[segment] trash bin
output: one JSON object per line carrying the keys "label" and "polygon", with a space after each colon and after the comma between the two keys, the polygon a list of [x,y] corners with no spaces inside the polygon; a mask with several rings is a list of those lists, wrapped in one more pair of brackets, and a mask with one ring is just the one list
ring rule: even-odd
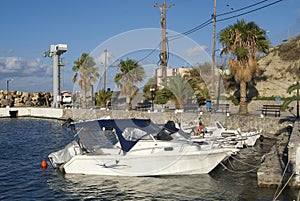
{"label": "trash bin", "polygon": [[212,110],[212,102],[210,101],[206,101],[206,110],[207,112],[211,112]]}

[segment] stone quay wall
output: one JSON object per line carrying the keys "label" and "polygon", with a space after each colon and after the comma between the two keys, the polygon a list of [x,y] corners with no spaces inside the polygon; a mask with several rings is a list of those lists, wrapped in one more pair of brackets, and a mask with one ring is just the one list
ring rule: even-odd
{"label": "stone quay wall", "polygon": [[232,114],[228,116],[224,114],[218,114],[206,113],[206,112],[201,115],[197,112],[184,112],[182,113],[173,111],[165,112],[148,112],[134,111],[112,110],[88,109],[64,109],[63,119],[71,118],[75,120],[75,121],[96,119],[108,117],[117,119],[124,118],[138,118],[151,119],[155,123],[163,124],[170,120],[181,123],[187,125],[192,125],[197,123],[200,115],[205,125],[209,126],[211,122],[215,120],[219,120],[226,126],[230,129],[235,129],[239,128],[243,131],[247,131],[253,129],[262,129],[265,133],[266,137],[270,137],[273,138],[279,131],[288,126],[292,122],[288,120],[283,121],[280,117],[266,116],[261,118],[259,114],[247,115],[245,116]]}
{"label": "stone quay wall", "polygon": [[295,122],[292,134],[290,138],[288,146],[289,148],[288,156],[289,168],[290,174],[288,175],[294,174],[294,175],[289,184],[294,187],[300,188],[300,120],[299,120]]}
{"label": "stone quay wall", "polygon": [[0,93],[0,107],[30,107],[39,106],[50,107],[52,100],[53,102],[52,94],[49,92],[29,92],[13,91],[1,90]]}

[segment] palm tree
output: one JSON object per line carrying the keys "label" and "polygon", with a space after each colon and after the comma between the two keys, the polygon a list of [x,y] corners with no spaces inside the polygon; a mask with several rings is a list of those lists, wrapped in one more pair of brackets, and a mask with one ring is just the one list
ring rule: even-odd
{"label": "palm tree", "polygon": [[297,101],[297,118],[299,118],[299,105],[300,97],[299,93],[300,87],[300,82],[296,82],[296,83],[288,87],[290,88],[287,89],[287,93],[291,94],[293,91],[297,91],[297,94],[293,96],[288,98],[283,102],[282,109],[284,109],[285,110],[291,102],[296,101]]}
{"label": "palm tree", "polygon": [[165,104],[170,100],[176,100],[176,98],[174,94],[168,89],[165,86],[164,88],[156,90],[155,92],[155,96],[154,103],[159,104]]}
{"label": "palm tree", "polygon": [[169,82],[167,86],[165,86],[166,88],[174,94],[175,98],[176,108],[178,109],[182,109],[184,104],[186,103],[188,99],[194,95],[194,91],[190,84],[187,82],[185,78],[179,75],[177,75],[169,78]]}
{"label": "palm tree", "polygon": [[219,35],[219,39],[223,47],[221,54],[226,54],[230,56],[229,62],[228,63],[231,73],[234,77],[235,81],[240,84],[240,103],[239,114],[248,114],[247,103],[247,82],[251,81],[253,77],[259,73],[257,62],[257,57],[259,53],[267,53],[269,46],[269,42],[266,37],[266,31],[262,29],[257,25],[253,22],[246,23],[242,18],[242,20],[238,20],[236,24],[228,26],[228,27],[220,31]]}
{"label": "palm tree", "polygon": [[116,74],[115,78],[115,82],[118,86],[120,88],[121,94],[122,94],[126,96],[126,100],[127,108],[130,110],[132,108],[131,101],[138,91],[138,87],[135,84],[139,82],[142,82],[145,77],[146,77],[144,69],[135,61],[127,58],[126,61],[122,60],[120,62],[118,66],[118,67],[121,72]]}
{"label": "palm tree", "polygon": [[82,107],[85,108],[87,107],[87,101],[86,97],[89,90],[91,90],[92,82],[95,83],[99,77],[100,75],[98,71],[98,68],[95,67],[96,63],[94,61],[92,57],[91,57],[86,53],[82,53],[81,57],[76,61],[73,63],[75,64],[72,68],[72,69],[75,73],[74,77],[73,78],[73,83],[77,82],[79,74],[80,79],[78,82],[80,87],[81,88],[83,92],[82,103]]}
{"label": "palm tree", "polygon": [[103,108],[105,108],[107,102],[111,99],[113,92],[111,91],[106,91],[104,88],[102,89],[97,92],[95,98],[96,96],[96,104],[102,107]]}

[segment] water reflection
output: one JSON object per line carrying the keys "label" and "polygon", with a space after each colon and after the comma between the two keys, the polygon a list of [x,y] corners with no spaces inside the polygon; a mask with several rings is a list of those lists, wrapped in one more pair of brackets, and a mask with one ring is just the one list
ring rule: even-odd
{"label": "water reflection", "polygon": [[[268,201],[273,199],[276,189],[268,188],[258,188],[257,183],[256,172],[250,172],[243,174],[229,171],[220,166],[209,175],[177,176],[153,177],[120,177],[98,176],[76,175],[64,175],[55,171],[50,167],[44,172],[40,169],[41,160],[45,158],[50,153],[63,147],[73,139],[73,134],[61,126],[61,122],[54,120],[47,120],[23,118],[16,119],[0,119],[1,127],[0,137],[1,141],[0,146],[0,200],[231,200],[251,200]],[[259,142],[255,147],[242,150],[238,157],[249,164],[258,165],[262,154],[273,144],[266,140],[263,142]],[[297,200],[298,196],[299,190],[285,189],[278,200]],[[231,163],[236,170],[248,170],[249,166],[243,166],[236,160],[232,160]]]}
{"label": "water reflection", "polygon": [[[145,177],[121,177],[101,176],[79,175],[64,175],[64,182],[56,183],[54,178],[49,178],[48,185],[55,190],[62,190],[75,197],[80,197],[83,199],[95,199],[104,198],[102,199],[134,200],[138,199],[145,200],[153,199],[174,200],[197,200],[205,198],[205,200],[218,200],[228,198],[230,197],[230,192],[228,192],[220,186],[219,182],[209,175],[205,174],[206,175],[180,176]],[[219,189],[219,194],[215,193],[216,189]]]}
{"label": "water reflection", "polygon": [[[268,201],[273,199],[276,189],[272,188],[258,188],[256,171],[250,172],[246,172],[250,167],[252,170],[254,165],[259,166],[261,155],[270,149],[273,143],[267,142],[263,145],[261,141],[256,147],[242,150],[240,154],[236,156],[236,160],[232,160],[230,164],[236,171],[231,172],[220,166],[210,174],[185,176],[138,177],[124,177],[102,176],[76,175],[64,175],[53,171],[47,182],[50,189],[61,194],[70,196],[73,199],[79,198],[83,200],[95,199],[114,200],[209,200],[234,200],[238,201],[243,200],[251,200]],[[288,200],[297,200],[298,190],[291,190],[287,189],[278,199],[283,201]]]}

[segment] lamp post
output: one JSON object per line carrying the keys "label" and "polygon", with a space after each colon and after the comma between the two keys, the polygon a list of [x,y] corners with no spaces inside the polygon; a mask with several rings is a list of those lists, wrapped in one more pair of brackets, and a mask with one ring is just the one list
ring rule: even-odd
{"label": "lamp post", "polygon": [[95,86],[91,85],[91,106],[92,108],[95,104],[94,103],[94,87]]}
{"label": "lamp post", "polygon": [[14,80],[12,79],[12,77],[11,79],[8,79],[6,84],[8,84],[6,86],[8,95],[9,93],[9,82]]}
{"label": "lamp post", "polygon": [[153,112],[154,110],[154,102],[155,92],[155,88],[153,87],[150,88],[151,97],[152,103],[151,101],[152,106],[151,104],[152,110]]}
{"label": "lamp post", "polygon": [[[299,86],[297,89],[297,106],[296,104],[297,112],[297,118],[299,118],[299,98],[298,100],[299,94]],[[299,85],[300,84],[299,81],[298,81],[293,84]]]}
{"label": "lamp post", "polygon": [[76,91],[76,107],[79,108],[81,103],[80,96],[80,91]]}
{"label": "lamp post", "polygon": [[218,77],[219,75],[218,84],[218,88],[217,101],[217,105],[215,111],[216,112],[219,108],[219,104],[221,89],[221,85],[220,87],[221,83],[221,80],[223,76],[224,74],[225,76],[226,71],[222,65],[219,70]]}

